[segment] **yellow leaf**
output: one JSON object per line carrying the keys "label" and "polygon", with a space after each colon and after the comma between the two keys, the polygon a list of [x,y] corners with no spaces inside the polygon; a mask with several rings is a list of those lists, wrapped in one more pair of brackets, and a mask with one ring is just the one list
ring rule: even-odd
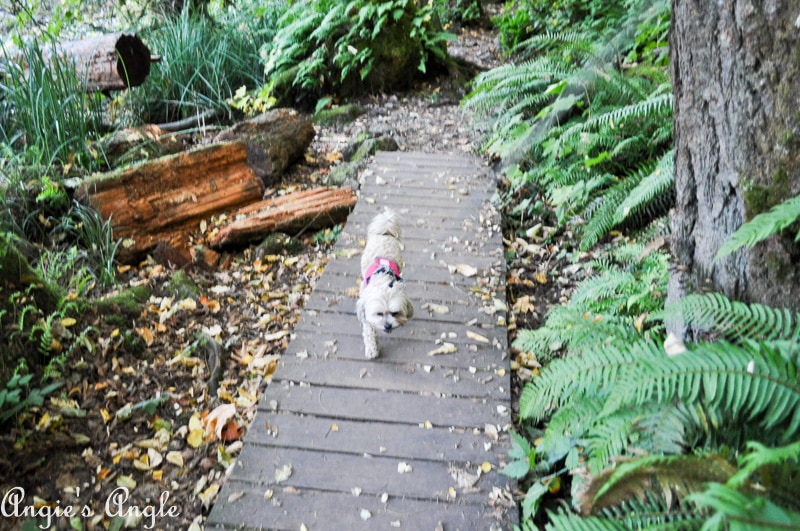
{"label": "yellow leaf", "polygon": [[77,320],[73,318],[69,317],[68,317],[61,320],[61,323],[63,327],[68,328],[75,325],[77,322]]}
{"label": "yellow leaf", "polygon": [[457,347],[453,344],[448,342],[444,342],[439,348],[429,351],[427,355],[432,356],[443,354],[448,354],[457,352]]}
{"label": "yellow leaf", "polygon": [[487,461],[481,464],[481,470],[483,473],[487,473],[491,471],[493,467],[491,463]]}
{"label": "yellow leaf", "polygon": [[547,277],[546,273],[542,272],[537,272],[534,276],[535,280],[542,285],[547,284]]}
{"label": "yellow leaf", "polygon": [[480,334],[474,332],[470,330],[467,330],[466,333],[467,337],[472,340],[482,343],[486,344],[490,343],[490,340],[486,337]]}
{"label": "yellow leaf", "polygon": [[116,483],[118,487],[122,487],[128,489],[129,491],[135,489],[137,485],[137,483],[134,479],[129,476],[125,475],[121,475],[117,477]]}
{"label": "yellow leaf", "polygon": [[187,436],[186,440],[189,445],[194,448],[197,448],[202,445],[205,437],[205,430],[202,429],[198,430],[191,430]]}
{"label": "yellow leaf", "polygon": [[102,417],[105,424],[106,424],[110,421],[112,417],[108,410],[104,408],[100,408],[100,413]]}
{"label": "yellow leaf", "polygon": [[210,486],[197,496],[201,501],[206,509],[210,508],[211,505],[218,493],[220,486],[215,483]]}
{"label": "yellow leaf", "polygon": [[184,463],[183,458],[181,452],[175,451],[169,451],[166,456],[166,461],[178,467],[183,467]]}

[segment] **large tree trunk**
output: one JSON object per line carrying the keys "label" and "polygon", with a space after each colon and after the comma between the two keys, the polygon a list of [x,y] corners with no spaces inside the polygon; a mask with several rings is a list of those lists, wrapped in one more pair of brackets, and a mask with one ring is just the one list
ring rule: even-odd
{"label": "large tree trunk", "polygon": [[[800,247],[789,237],[774,236],[749,251],[743,250],[715,263],[714,258],[721,245],[745,221],[800,192],[800,113],[797,106],[800,101],[800,48],[796,23],[800,10],[800,1],[777,0],[764,9],[747,0],[673,0],[670,36],[671,72],[675,97],[675,181],[677,200],[671,218],[674,266],[670,279],[669,300],[673,301],[692,291],[712,289],[739,300],[800,309]],[[674,331],[684,333],[679,325]]]}

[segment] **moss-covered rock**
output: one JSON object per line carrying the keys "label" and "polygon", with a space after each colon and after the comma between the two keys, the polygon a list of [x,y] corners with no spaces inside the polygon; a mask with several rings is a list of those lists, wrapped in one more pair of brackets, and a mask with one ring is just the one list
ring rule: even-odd
{"label": "moss-covered rock", "polygon": [[263,259],[265,256],[286,254],[293,255],[303,251],[304,247],[302,242],[284,233],[277,232],[267,236],[255,249],[253,255],[253,259]]}
{"label": "moss-covered rock", "polygon": [[325,126],[350,123],[360,116],[364,115],[367,111],[366,107],[356,104],[345,104],[347,105],[334,106],[330,108],[319,110],[312,118],[312,122],[316,124]]}
{"label": "moss-covered rock", "polygon": [[93,304],[99,313],[114,314],[120,314],[135,317],[141,314],[145,304],[149,299],[152,294],[152,289],[146,285],[142,285],[129,288],[117,294],[93,301]]}
{"label": "moss-covered rock", "polygon": [[201,295],[200,290],[192,278],[183,270],[177,270],[172,276],[170,280],[166,285],[165,288],[169,294],[177,299],[197,298]]}

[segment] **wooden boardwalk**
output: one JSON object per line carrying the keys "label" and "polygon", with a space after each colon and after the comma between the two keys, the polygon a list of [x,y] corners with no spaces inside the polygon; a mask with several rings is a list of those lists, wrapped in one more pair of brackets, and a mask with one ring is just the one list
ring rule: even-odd
{"label": "wooden boardwalk", "polygon": [[[335,246],[335,253],[316,285],[273,380],[261,397],[257,414],[244,439],[244,447],[206,522],[206,529],[303,529],[316,530],[391,529],[428,530],[511,529],[519,520],[510,493],[515,483],[498,473],[510,445],[506,429],[510,424],[510,376],[505,321],[505,269],[498,215],[487,202],[496,189],[493,177],[479,159],[458,155],[410,153],[379,153],[367,174],[357,204]],[[360,254],[368,221],[386,205],[400,214],[405,247],[403,276],[416,309],[414,319],[390,335],[381,334],[381,357],[366,361],[355,309]],[[431,355],[444,345],[454,352]]]}

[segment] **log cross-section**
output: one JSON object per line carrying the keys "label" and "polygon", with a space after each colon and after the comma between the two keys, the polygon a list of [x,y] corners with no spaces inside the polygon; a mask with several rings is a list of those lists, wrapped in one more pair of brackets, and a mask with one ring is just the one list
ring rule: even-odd
{"label": "log cross-section", "polygon": [[[141,85],[149,74],[151,65],[151,52],[138,36],[119,33],[112,33],[88,39],[58,43],[55,50],[59,57],[74,61],[78,77],[84,84],[86,92],[98,92],[124,89]],[[52,50],[43,50],[43,58],[49,62],[52,56]]]}

